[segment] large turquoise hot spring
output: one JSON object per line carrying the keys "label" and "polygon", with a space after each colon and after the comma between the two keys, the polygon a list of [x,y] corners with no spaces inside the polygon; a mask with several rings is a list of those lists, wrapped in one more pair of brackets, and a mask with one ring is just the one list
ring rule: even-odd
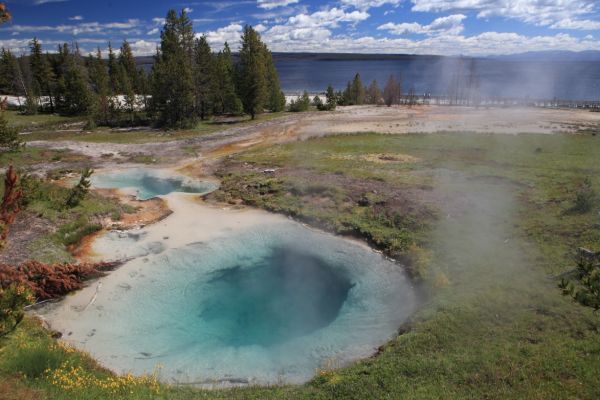
{"label": "large turquoise hot spring", "polygon": [[142,244],[144,232],[109,234],[102,239],[105,244],[137,257],[123,266],[128,278],[116,286],[100,290],[96,302],[81,312],[69,328],[87,331],[78,345],[88,351],[104,365],[118,372],[151,373],[160,365],[159,376],[163,381],[192,384],[254,384],[299,383],[309,380],[318,368],[339,367],[372,354],[376,348],[390,339],[415,309],[415,292],[400,266],[386,259],[363,244],[315,231],[282,217],[275,222],[258,223],[206,241],[195,241],[191,236],[189,243],[178,247]]}

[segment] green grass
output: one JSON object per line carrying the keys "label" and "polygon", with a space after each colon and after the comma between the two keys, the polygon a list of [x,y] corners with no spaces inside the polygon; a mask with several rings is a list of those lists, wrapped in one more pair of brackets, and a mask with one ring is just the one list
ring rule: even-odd
{"label": "green grass", "polygon": [[[551,276],[570,267],[573,247],[586,246],[600,251],[600,206],[597,199],[592,211],[584,214],[570,213],[580,179],[589,176],[596,191],[600,193],[600,139],[590,136],[433,134],[401,136],[362,134],[313,139],[303,142],[261,148],[236,156],[223,172],[227,183],[220,197],[242,198],[260,207],[288,213],[295,208],[305,216],[315,216],[315,222],[328,222],[339,206],[341,216],[354,216],[374,230],[396,230],[400,238],[407,234],[398,227],[409,229],[409,235],[431,251],[431,268],[444,273],[449,281],[430,294],[425,304],[377,356],[338,370],[323,370],[306,385],[209,391],[163,386],[151,393],[149,384],[128,387],[129,391],[116,394],[104,392],[97,387],[62,389],[46,378],[19,378],[17,366],[8,367],[9,360],[20,357],[20,343],[50,347],[53,342],[29,320],[15,334],[0,341],[0,370],[18,393],[39,392],[51,399],[138,399],[145,398],[188,399],[216,398],[229,399],[305,398],[458,399],[596,399],[600,397],[600,316],[562,296]],[[389,225],[389,218],[365,218],[359,214],[372,208],[357,204],[354,196],[384,183],[395,191],[371,193],[368,204],[382,199],[393,205],[388,195],[406,192],[422,196],[413,200],[439,210],[422,230],[401,219],[395,227]],[[363,156],[375,154],[404,154],[418,158],[417,162],[373,162]],[[108,373],[81,354],[78,362],[87,373],[104,379]],[[270,167],[281,168],[274,176],[261,172]]]}
{"label": "green grass", "polygon": [[[54,227],[54,231],[39,237],[27,246],[30,258],[49,263],[66,262],[72,262],[73,258],[68,251],[68,247],[79,243],[84,237],[101,229],[100,219],[105,216],[117,216],[133,211],[130,206],[121,205],[116,199],[109,198],[90,192],[76,207],[70,208],[64,205],[70,189],[53,183],[41,182],[34,177],[23,181],[24,191],[27,195],[24,199],[24,212],[31,213],[49,221]],[[0,195],[3,195],[3,186],[0,190]]]}
{"label": "green grass", "polygon": [[[435,174],[430,171],[437,169],[457,170],[475,176],[505,179],[518,187],[518,193],[526,210],[523,218],[517,222],[528,236],[535,241],[548,256],[550,272],[557,273],[569,260],[569,249],[576,245],[594,247],[600,246],[600,232],[597,227],[599,220],[596,212],[583,214],[569,213],[574,201],[577,188],[585,177],[589,177],[595,190],[600,193],[600,140],[595,136],[543,135],[501,135],[449,134],[381,135],[373,134],[347,135],[310,140],[302,143],[261,148],[241,155],[236,160],[258,164],[259,172],[245,174],[238,172],[224,172],[226,185],[228,180],[238,181],[239,176],[244,175],[245,184],[251,188],[255,179],[259,186],[270,179],[259,171],[264,167],[306,169],[316,174],[340,174],[354,179],[383,181],[386,185],[409,188],[413,186],[433,186],[436,182]],[[386,163],[364,162],[363,154],[409,154],[418,158],[420,162],[410,163],[392,162]],[[289,176],[284,172],[279,181],[293,180],[297,184],[296,173]],[[261,195],[254,203],[262,207],[265,196]]]}
{"label": "green grass", "polygon": [[[382,250],[392,257],[408,262],[410,257],[416,255],[411,250],[424,242],[435,213],[431,208],[417,205],[413,208],[388,206],[398,200],[399,192],[414,189],[405,183],[380,182],[375,176],[364,177],[373,181],[367,188],[354,188],[360,182],[358,178],[339,179],[336,174],[323,177],[332,171],[321,171],[321,182],[312,174],[270,177],[259,170],[250,172],[234,172],[222,171],[221,179],[222,183],[220,190],[211,196],[220,201],[243,200],[246,204],[285,214],[332,232],[344,235],[356,236],[366,240],[375,247]],[[410,264],[412,275],[416,278],[422,277],[417,267],[418,260]],[[251,160],[253,156],[244,156],[242,160]],[[297,166],[296,171],[300,170],[302,166]],[[263,167],[271,165],[268,161]]]}
{"label": "green grass", "polygon": [[256,119],[251,121],[249,117],[242,117],[234,119],[232,122],[222,122],[219,120],[200,122],[194,129],[167,131],[156,129],[145,129],[128,131],[116,129],[111,129],[100,127],[91,131],[58,131],[53,129],[36,131],[22,137],[25,141],[31,141],[41,140],[62,141],[70,140],[95,143],[145,143],[189,139],[209,134],[233,127],[243,126],[247,126],[288,115],[287,113],[267,113],[258,115]]}
{"label": "green grass", "polygon": [[40,113],[35,115],[24,115],[17,111],[6,111],[5,115],[10,125],[18,128],[22,131],[37,130],[70,123],[82,122],[84,119],[80,117],[72,117],[62,116],[55,114]]}
{"label": "green grass", "polygon": [[4,167],[5,166],[12,165],[16,168],[27,168],[37,164],[62,161],[67,163],[72,162],[74,163],[86,161],[88,159],[86,156],[72,152],[66,149],[48,149],[26,146],[18,151],[0,152],[0,166]]}

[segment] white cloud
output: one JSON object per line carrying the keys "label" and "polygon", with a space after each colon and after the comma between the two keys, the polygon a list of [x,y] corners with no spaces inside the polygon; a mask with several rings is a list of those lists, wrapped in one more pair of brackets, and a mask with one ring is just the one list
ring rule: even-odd
{"label": "white cloud", "polygon": [[[427,36],[420,40],[413,40],[405,38],[377,38],[369,36],[353,37],[342,35],[334,36],[327,28],[313,29],[309,28],[291,31],[279,26],[271,29],[262,36],[272,51],[300,52],[302,51],[341,52],[394,54],[405,53],[409,54],[472,55],[480,56],[510,54],[531,51],[560,50],[582,51],[587,50],[600,50],[600,42],[590,35],[582,39],[563,33],[554,35],[526,36],[515,33],[497,32],[485,32],[475,36],[451,35]],[[220,49],[225,41],[229,42],[233,49],[237,48],[243,27],[239,24],[231,24],[214,31],[206,32],[208,41],[215,50]],[[130,39],[131,43],[135,55],[151,55],[155,53],[157,41],[142,39]],[[10,49],[17,54],[28,53],[29,39],[13,39],[0,40],[0,46]],[[106,38],[79,38],[78,43],[106,45]],[[54,40],[42,40],[45,50],[56,52],[56,45],[62,41]]]}
{"label": "white cloud", "polygon": [[134,56],[138,56],[149,55],[156,53],[156,49],[158,44],[158,42],[140,39],[135,41],[129,42]]}
{"label": "white cloud", "polygon": [[115,30],[124,31],[127,33],[134,33],[133,29],[141,26],[140,20],[136,19],[130,19],[124,22],[119,22],[103,23],[95,22],[83,23],[72,25],[43,26],[35,25],[12,25],[9,27],[0,29],[0,31],[11,30],[9,31],[24,32],[43,32],[41,31],[63,33],[74,35],[78,35],[84,33],[108,34]]}
{"label": "white cloud", "polygon": [[557,22],[550,26],[551,29],[557,29],[580,30],[600,30],[600,21],[586,20],[573,20],[568,18]]}
{"label": "white cloud", "polygon": [[345,5],[352,6],[359,9],[364,10],[375,7],[380,7],[384,5],[389,4],[394,6],[398,6],[403,0],[341,0],[341,3]]}
{"label": "white cloud", "polygon": [[29,45],[30,39],[5,39],[0,41],[0,48],[8,49],[14,54],[29,53]]}
{"label": "white cloud", "polygon": [[274,8],[287,6],[293,4],[295,4],[299,2],[299,0],[257,0],[257,6],[264,9],[272,9]]}
{"label": "white cloud", "polygon": [[386,30],[395,35],[402,35],[411,33],[418,34],[436,35],[441,34],[447,34],[456,35],[460,33],[464,30],[464,26],[461,22],[467,17],[463,14],[455,14],[444,17],[441,17],[436,19],[426,26],[415,22],[411,23],[399,23],[401,24],[387,23],[382,25],[377,28],[379,30]]}
{"label": "white cloud", "polygon": [[[0,40],[0,48],[6,48],[18,55],[25,54],[29,54],[30,50],[29,45],[31,39],[27,38],[28,39],[14,39]],[[39,39],[40,43],[44,46],[45,50],[51,53],[56,53],[58,44],[63,44],[65,40],[45,40]],[[81,38],[76,41],[80,44],[92,44],[97,45],[102,44],[106,45],[106,39],[94,38]]]}
{"label": "white cloud", "polygon": [[285,43],[289,43],[290,45],[289,49],[293,48],[300,42],[307,43],[311,43],[313,46],[331,37],[332,33],[329,29],[317,27],[308,27],[292,28],[288,26],[281,25],[277,25],[268,30],[263,36],[266,42],[272,45],[276,45],[281,49],[286,48]]}
{"label": "white cloud", "polygon": [[198,4],[205,5],[210,7],[214,9],[214,11],[219,12],[229,8],[247,4],[255,4],[255,0],[241,0],[227,1],[222,0],[218,1],[211,1],[204,3],[196,3]]}
{"label": "white cloud", "polygon": [[147,32],[147,35],[155,35],[159,33],[160,32],[159,28],[155,28],[151,29],[151,30]]}
{"label": "white cloud", "polygon": [[194,10],[194,9],[189,7],[185,7],[183,10],[188,14],[193,12]]}
{"label": "white cloud", "polygon": [[337,36],[320,39],[316,41],[295,41],[268,43],[273,51],[312,51],[316,48],[323,52],[345,52],[395,54],[402,53],[412,54],[467,55],[497,55],[519,53],[529,51],[562,50],[580,51],[587,50],[600,50],[600,41],[581,39],[565,34],[559,34],[552,36],[538,36],[530,37],[514,33],[485,32],[475,36],[466,37],[461,35],[430,36],[422,40],[413,40],[402,38],[376,38],[369,36],[359,37]]}
{"label": "white cloud", "polygon": [[468,11],[477,11],[477,18],[503,17],[543,26],[547,26],[562,20],[572,19],[593,13],[597,4],[597,0],[410,0],[413,4],[412,11],[425,12]]}
{"label": "white cloud", "polygon": [[313,27],[338,27],[340,22],[356,23],[367,19],[370,15],[364,11],[357,11],[347,12],[341,9],[335,7],[330,9],[315,12],[311,14],[300,14],[289,18],[286,25],[294,27],[304,28]]}
{"label": "white cloud", "polygon": [[76,15],[68,18],[70,19],[68,20],[75,21],[81,21],[85,18],[84,17],[80,15]]}
{"label": "white cloud", "polygon": [[341,23],[355,24],[370,17],[366,11],[359,11],[357,10],[350,12],[335,7],[330,9],[326,9],[309,14],[303,13],[290,17],[282,23],[278,24],[263,32],[262,36],[265,41],[271,44],[277,44],[284,48],[286,43],[295,44],[299,42],[312,43],[314,47],[313,50],[319,49],[319,43],[332,37],[332,29],[339,27]]}
{"label": "white cloud", "polygon": [[196,24],[200,24],[214,22],[217,20],[213,18],[196,18],[191,21]]}
{"label": "white cloud", "polygon": [[[218,49],[222,47],[226,41],[228,42],[232,48],[236,48],[240,40],[243,28],[241,24],[237,23],[233,23],[213,31],[209,31],[202,33],[206,36],[208,44],[214,49]],[[195,36],[199,36],[202,34],[198,34]]]}
{"label": "white cloud", "polygon": [[253,27],[257,32],[261,33],[267,30],[267,28],[266,26],[262,24],[258,24]]}
{"label": "white cloud", "polygon": [[33,3],[36,5],[40,5],[48,3],[51,3],[64,2],[69,0],[37,0]]}

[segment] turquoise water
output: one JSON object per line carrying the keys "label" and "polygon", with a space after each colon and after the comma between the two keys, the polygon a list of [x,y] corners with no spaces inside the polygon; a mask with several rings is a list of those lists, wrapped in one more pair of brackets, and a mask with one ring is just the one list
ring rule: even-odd
{"label": "turquoise water", "polygon": [[[318,367],[340,367],[359,358],[368,356],[395,334],[398,327],[414,310],[416,303],[414,290],[400,267],[362,245],[307,229],[293,222],[284,220],[280,223],[262,224],[208,241],[194,243],[178,248],[168,248],[159,254],[149,254],[132,261],[117,271],[125,280],[106,280],[93,303],[69,322],[67,338],[91,353],[104,365],[118,372],[149,373],[161,364],[160,377],[163,381],[201,385],[299,383],[310,379]],[[114,246],[136,246],[130,242],[121,243],[114,236]]]}
{"label": "turquoise water", "polygon": [[327,326],[336,318],[348,296],[349,291],[353,285],[343,272],[343,268],[337,268],[318,257],[304,254],[292,248],[281,247],[271,249],[271,253],[256,261],[249,267],[242,262],[232,267],[214,272],[206,285],[197,285],[208,293],[208,300],[200,305],[199,317],[221,332],[220,338],[224,346],[232,346],[236,347],[258,345],[268,347],[308,334]]}
{"label": "turquoise water", "polygon": [[215,183],[195,180],[183,176],[162,174],[161,172],[148,169],[130,169],[119,172],[105,173],[97,173],[91,177],[92,187],[101,188],[108,188],[129,189],[134,190],[138,199],[145,200],[174,192],[195,193],[202,193],[214,190],[218,187]]}

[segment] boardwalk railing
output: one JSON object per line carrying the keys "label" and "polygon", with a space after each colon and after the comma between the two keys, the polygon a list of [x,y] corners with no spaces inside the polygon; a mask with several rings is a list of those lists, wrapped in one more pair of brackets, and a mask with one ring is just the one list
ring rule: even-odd
{"label": "boardwalk railing", "polygon": [[576,108],[600,110],[600,100],[577,100],[555,99],[542,99],[514,98],[494,97],[484,98],[472,97],[470,98],[450,96],[437,96],[424,94],[426,95],[406,95],[401,97],[400,104],[426,104],[435,105],[458,106],[505,107],[533,107],[556,108]]}

